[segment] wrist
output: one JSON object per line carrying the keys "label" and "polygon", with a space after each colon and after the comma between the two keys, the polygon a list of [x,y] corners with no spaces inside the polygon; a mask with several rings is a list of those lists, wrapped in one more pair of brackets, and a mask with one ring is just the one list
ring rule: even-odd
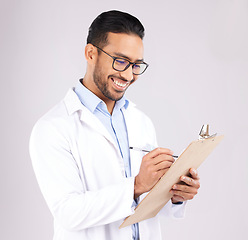
{"label": "wrist", "polygon": [[144,193],[144,191],[142,189],[141,184],[138,183],[138,180],[136,175],[134,182],[134,199],[137,199],[140,195]]}

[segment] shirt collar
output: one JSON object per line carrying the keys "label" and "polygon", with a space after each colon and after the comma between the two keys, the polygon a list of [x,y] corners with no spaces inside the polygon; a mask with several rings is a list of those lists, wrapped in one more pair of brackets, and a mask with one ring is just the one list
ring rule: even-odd
{"label": "shirt collar", "polygon": [[[92,92],[84,86],[81,82],[83,80],[80,80],[76,86],[74,90],[82,104],[87,108],[93,113],[97,108],[102,108],[99,106],[103,105],[101,103],[105,104],[103,101]],[[116,101],[115,105],[114,110],[119,110],[124,107],[126,109],[127,109],[129,105],[129,101],[124,95],[120,100]]]}
{"label": "shirt collar", "polygon": [[117,110],[118,110],[124,107],[126,109],[127,109],[129,104],[129,100],[125,98],[127,97],[123,96],[120,100],[116,101],[114,109],[115,108]]}

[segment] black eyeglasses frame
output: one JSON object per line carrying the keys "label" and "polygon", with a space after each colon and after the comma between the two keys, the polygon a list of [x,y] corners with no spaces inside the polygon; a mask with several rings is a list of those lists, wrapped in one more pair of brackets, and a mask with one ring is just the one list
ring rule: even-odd
{"label": "black eyeglasses frame", "polygon": [[[117,71],[122,72],[124,72],[126,70],[132,65],[132,69],[134,65],[141,64],[145,64],[146,66],[142,72],[138,74],[134,73],[132,74],[136,75],[140,75],[143,74],[146,70],[148,68],[149,64],[146,64],[148,63],[141,61],[143,62],[138,63],[136,62],[132,62],[127,59],[120,57],[115,57],[104,51],[104,50],[93,44],[92,45],[101,51],[109,56],[113,59],[112,68]],[[122,70],[119,70],[114,67],[114,62],[115,64],[116,59],[122,59],[130,63]]]}

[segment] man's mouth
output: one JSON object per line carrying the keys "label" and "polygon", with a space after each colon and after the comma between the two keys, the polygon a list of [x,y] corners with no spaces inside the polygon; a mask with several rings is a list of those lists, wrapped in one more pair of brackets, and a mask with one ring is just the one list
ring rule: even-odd
{"label": "man's mouth", "polygon": [[111,79],[113,82],[117,89],[121,90],[125,90],[130,83],[129,81],[122,80],[118,78],[115,78],[111,77]]}

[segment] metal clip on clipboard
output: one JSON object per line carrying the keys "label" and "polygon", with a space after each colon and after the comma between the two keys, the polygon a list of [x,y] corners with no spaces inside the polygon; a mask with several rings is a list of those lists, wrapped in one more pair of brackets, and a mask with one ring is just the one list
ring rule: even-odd
{"label": "metal clip on clipboard", "polygon": [[201,140],[213,138],[213,142],[214,141],[214,137],[218,134],[216,133],[212,135],[209,135],[209,124],[204,124],[201,129],[199,135],[199,140]]}

